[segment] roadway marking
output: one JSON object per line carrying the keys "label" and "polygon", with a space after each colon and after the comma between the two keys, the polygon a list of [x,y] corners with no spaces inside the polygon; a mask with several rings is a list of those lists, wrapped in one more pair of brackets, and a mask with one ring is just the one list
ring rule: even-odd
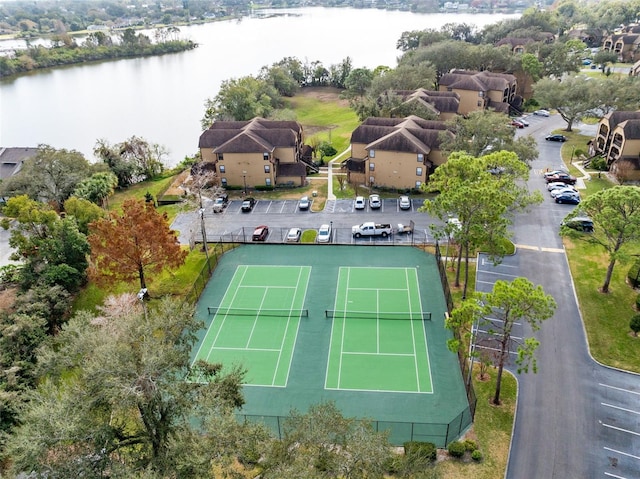
{"label": "roadway marking", "polygon": [[628,433],[636,436],[640,436],[640,433],[633,431],[621,428],[601,422],[602,426],[619,431]]}
{"label": "roadway marking", "polygon": [[601,403],[601,405],[619,410],[630,413],[640,415],[640,412],[618,406],[613,405],[605,403]]}
{"label": "roadway marking", "polygon": [[604,472],[605,475],[616,479],[626,479],[626,477],[620,476],[606,472]]}
{"label": "roadway marking", "polygon": [[608,447],[604,447],[605,450],[616,453],[633,458],[639,460],[640,460],[640,457],[627,453],[613,449]]}
{"label": "roadway marking", "polygon": [[563,253],[566,251],[562,248],[552,248],[544,247],[529,245],[515,244],[515,247],[521,249],[537,251],[555,253]]}
{"label": "roadway marking", "polygon": [[638,395],[640,396],[640,392],[630,390],[614,386],[608,385],[603,383],[599,383],[599,386],[616,390],[633,394]]}
{"label": "roadway marking", "polygon": [[502,273],[486,270],[481,270],[478,272],[489,274],[502,276],[509,277],[519,277],[516,275]]}

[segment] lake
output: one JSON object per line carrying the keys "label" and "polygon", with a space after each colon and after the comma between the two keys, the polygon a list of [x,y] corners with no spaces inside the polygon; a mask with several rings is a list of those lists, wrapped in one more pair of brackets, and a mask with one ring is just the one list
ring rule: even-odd
{"label": "lake", "polygon": [[394,67],[401,52],[396,49],[396,42],[404,31],[438,28],[447,23],[469,23],[479,27],[519,15],[459,14],[418,14],[407,12],[366,9],[313,7],[309,8],[263,11],[258,15],[235,20],[181,27],[181,36],[201,45],[193,51],[155,57],[130,59],[52,69],[0,81],[0,147],[34,147],[42,143],[58,148],[76,149],[94,162],[92,149],[99,138],[116,144],[134,135],[164,146],[170,151],[165,164],[173,165],[196,153],[206,98],[214,98],[223,80],[258,74],[260,68],[290,56],[307,62],[320,61],[326,68],[350,56],[354,68],[384,65]]}

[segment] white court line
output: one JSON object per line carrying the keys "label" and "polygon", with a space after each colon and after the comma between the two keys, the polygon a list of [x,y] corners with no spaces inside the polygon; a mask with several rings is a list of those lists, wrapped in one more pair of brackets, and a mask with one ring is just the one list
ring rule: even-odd
{"label": "white court line", "polygon": [[604,423],[601,422],[602,426],[612,429],[630,434],[637,436],[640,436],[640,433],[638,432],[633,431],[625,429],[615,426]]}
{"label": "white court line", "polygon": [[605,384],[601,383],[599,383],[599,386],[620,391],[629,393],[633,394],[638,395],[640,396],[640,392],[636,391],[634,391],[618,387]]}
{"label": "white court line", "polygon": [[640,411],[636,411],[618,406],[613,405],[605,403],[602,402],[601,405],[603,406],[612,408],[626,412],[628,412],[634,414],[640,415]]}
{"label": "white court line", "polygon": [[416,355],[412,354],[390,353],[371,352],[353,351],[343,351],[342,353],[345,355],[361,355],[368,356],[366,355],[375,356],[382,356],[403,357],[413,357]]}
{"label": "white court line", "polygon": [[640,460],[640,457],[627,453],[613,449],[608,447],[604,447],[605,450],[619,454],[630,457],[635,459]]}
{"label": "white court line", "polygon": [[246,348],[226,347],[220,347],[214,346],[210,349],[215,350],[219,350],[240,351],[254,351],[273,352],[277,352],[281,350],[279,349],[263,348],[250,348],[244,347]]}

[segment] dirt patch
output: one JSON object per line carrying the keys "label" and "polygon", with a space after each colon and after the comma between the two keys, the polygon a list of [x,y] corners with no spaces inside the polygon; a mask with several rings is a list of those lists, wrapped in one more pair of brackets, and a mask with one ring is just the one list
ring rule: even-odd
{"label": "dirt patch", "polygon": [[180,173],[174,180],[171,185],[164,194],[167,195],[175,195],[182,196],[185,190],[181,186],[185,181],[190,174],[190,171],[187,169]]}
{"label": "dirt patch", "polygon": [[342,93],[342,90],[336,88],[326,87],[305,87],[300,90],[299,93],[300,96],[315,98],[321,101],[332,102],[338,103],[341,106],[349,107],[349,104],[348,100],[340,98],[340,94]]}

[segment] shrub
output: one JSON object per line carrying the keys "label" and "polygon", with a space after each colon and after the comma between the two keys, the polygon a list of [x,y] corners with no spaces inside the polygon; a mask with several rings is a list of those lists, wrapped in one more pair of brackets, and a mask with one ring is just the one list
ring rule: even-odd
{"label": "shrub", "polygon": [[425,459],[429,463],[435,462],[437,458],[437,448],[435,444],[430,442],[411,441],[404,444],[405,455],[409,461],[414,461],[417,459]]}
{"label": "shrub", "polygon": [[590,165],[591,168],[600,171],[607,171],[608,169],[606,160],[602,157],[596,157],[591,160]]}
{"label": "shrub", "polygon": [[274,187],[269,185],[256,185],[255,188],[255,190],[260,191],[273,191],[274,189]]}
{"label": "shrub", "polygon": [[640,311],[640,294],[638,294],[638,296],[636,298],[636,309]]}
{"label": "shrub", "polygon": [[[638,288],[640,285],[640,259],[639,257],[629,269],[627,274],[627,278],[630,285],[634,288]],[[636,305],[639,305],[638,301],[636,301]]]}
{"label": "shrub", "polygon": [[481,451],[477,449],[471,453],[471,457],[474,461],[478,462],[482,461],[483,457],[483,455]]}
{"label": "shrub", "polygon": [[461,458],[464,454],[466,452],[466,448],[464,443],[459,441],[452,441],[448,446],[448,452],[452,457]]}
{"label": "shrub", "polygon": [[476,442],[474,440],[468,439],[463,442],[463,443],[465,447],[466,451],[468,451],[472,452],[478,450],[478,446]]}
{"label": "shrub", "polygon": [[630,323],[630,328],[634,333],[636,337],[640,331],[640,314],[636,314],[631,318]]}

